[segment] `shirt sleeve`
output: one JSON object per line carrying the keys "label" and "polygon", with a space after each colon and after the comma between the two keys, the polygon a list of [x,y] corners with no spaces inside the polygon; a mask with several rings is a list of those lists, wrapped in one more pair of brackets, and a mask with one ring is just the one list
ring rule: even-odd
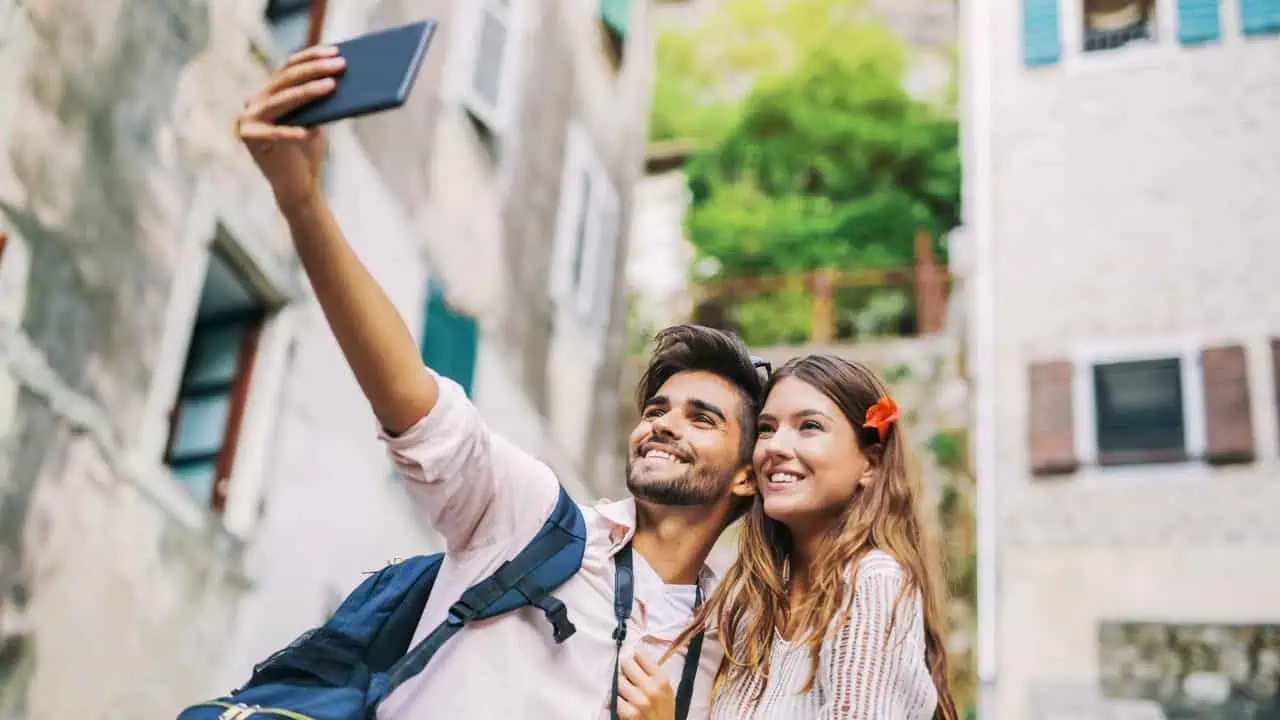
{"label": "shirt sleeve", "polygon": [[923,619],[919,592],[903,597],[894,616],[894,607],[905,580],[905,571],[886,555],[882,561],[864,562],[857,573],[856,586],[849,602],[849,618],[829,641],[829,652],[823,654],[820,675],[826,690],[826,701],[819,716],[825,720],[875,720],[916,717],[937,703],[924,652]]}
{"label": "shirt sleeve", "polygon": [[550,467],[489,430],[479,413],[460,386],[452,380],[436,375],[440,388],[439,397],[431,412],[398,437],[381,430],[380,435],[422,518],[445,539],[448,552],[457,554],[497,543],[514,542],[523,543],[532,538],[551,513],[558,498],[559,483]]}

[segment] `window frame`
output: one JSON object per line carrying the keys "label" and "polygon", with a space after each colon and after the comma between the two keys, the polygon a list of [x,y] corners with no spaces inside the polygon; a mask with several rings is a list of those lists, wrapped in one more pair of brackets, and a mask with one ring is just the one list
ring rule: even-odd
{"label": "window frame", "polygon": [[302,46],[306,46],[306,36],[310,23],[310,17],[314,0],[266,0],[262,13],[262,19],[267,28],[270,41],[269,53],[276,64],[283,63],[291,54],[302,48],[287,48],[281,47],[278,27],[281,21],[297,22],[300,18],[304,24]]}
{"label": "window frame", "polygon": [[[1113,71],[1118,66],[1134,65],[1140,67],[1153,64],[1185,48],[1178,41],[1177,18],[1177,0],[1154,0],[1156,16],[1155,25],[1156,36],[1154,42],[1133,44],[1112,49],[1088,51],[1084,50],[1084,0],[1059,0],[1059,31],[1061,35],[1061,63],[1066,67],[1082,71],[1100,70]],[[1227,29],[1223,26],[1222,31],[1224,35]]]}
{"label": "window frame", "polygon": [[[1201,343],[1185,340],[1174,340],[1124,346],[1098,346],[1079,349],[1070,356],[1073,367],[1072,395],[1075,454],[1082,468],[1112,470],[1170,464],[1202,463],[1207,447],[1207,429],[1202,371],[1200,359]],[[1177,460],[1154,462],[1103,463],[1098,446],[1098,420],[1094,368],[1111,364],[1169,359],[1178,359],[1182,389],[1183,439],[1183,456]]]}
{"label": "window frame", "polygon": [[[497,137],[505,136],[511,130],[516,101],[520,91],[519,72],[525,26],[529,4],[515,0],[475,0],[465,4],[464,15],[456,25],[453,45],[459,54],[452,77],[455,84],[455,93],[465,111],[488,132]],[[498,76],[497,101],[491,104],[476,88],[475,78],[479,57],[479,40],[486,11],[495,6],[505,7],[503,55]]]}
{"label": "window frame", "polygon": [[[620,196],[585,127],[579,121],[572,121],[568,128],[562,173],[556,235],[553,251],[550,293],[561,314],[574,317],[580,325],[595,329],[606,328],[611,314],[617,276],[617,262],[623,237]],[[606,276],[589,271],[606,267],[615,271]],[[574,277],[579,258],[584,274]],[[582,238],[581,247],[576,240],[580,234]]]}
{"label": "window frame", "polygon": [[[260,298],[255,297],[261,304],[259,308],[220,315],[210,320],[197,320],[193,322],[181,379],[169,413],[168,435],[163,460],[171,472],[176,472],[176,465],[214,460],[214,476],[207,502],[213,513],[220,515],[225,512],[227,496],[234,473],[241,429],[244,423],[249,394],[258,357],[259,345],[263,331],[269,320],[271,311],[267,303]],[[236,367],[229,381],[194,389],[185,387],[191,369],[192,355],[196,340],[200,333],[234,324],[245,324],[246,328],[238,346],[235,362]],[[215,396],[226,393],[229,406],[221,443],[216,451],[205,453],[195,453],[174,458],[174,446],[186,402],[194,398]]]}
{"label": "window frame", "polygon": [[[161,341],[151,377],[141,429],[128,452],[130,467],[158,502],[189,527],[215,526],[233,536],[246,540],[256,526],[273,433],[287,376],[288,357],[297,322],[295,301],[305,295],[295,273],[286,266],[286,259],[266,250],[269,244],[239,207],[225,206],[209,183],[199,184],[180,238],[180,258],[176,268]],[[220,253],[262,302],[266,312],[258,337],[251,376],[245,381],[245,407],[238,427],[224,510],[220,513],[188,492],[166,464],[171,414],[180,393],[208,263],[215,252]]]}

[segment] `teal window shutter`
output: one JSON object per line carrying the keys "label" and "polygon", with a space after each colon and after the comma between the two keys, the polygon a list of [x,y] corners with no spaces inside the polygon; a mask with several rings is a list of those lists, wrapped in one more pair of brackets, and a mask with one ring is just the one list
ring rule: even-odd
{"label": "teal window shutter", "polygon": [[600,5],[601,18],[603,23],[621,36],[626,37],[631,4],[630,0],[601,0]]}
{"label": "teal window shutter", "polygon": [[478,324],[476,320],[451,308],[447,303],[443,293],[436,283],[432,283],[428,295],[422,347],[422,356],[425,364],[441,375],[457,382],[471,396],[478,350]]}
{"label": "teal window shutter", "polygon": [[1184,45],[1196,45],[1216,41],[1220,35],[1219,0],[1178,0],[1178,29],[1179,41]]}
{"label": "teal window shutter", "polygon": [[1240,13],[1244,35],[1259,35],[1280,33],[1280,0],[1240,0]]}
{"label": "teal window shutter", "polygon": [[1058,0],[1023,0],[1023,47],[1025,64],[1032,67],[1053,64],[1059,60],[1061,52],[1059,21]]}

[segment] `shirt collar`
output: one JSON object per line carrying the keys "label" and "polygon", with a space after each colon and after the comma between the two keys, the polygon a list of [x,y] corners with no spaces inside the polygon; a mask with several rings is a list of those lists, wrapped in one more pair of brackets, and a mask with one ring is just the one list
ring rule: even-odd
{"label": "shirt collar", "polygon": [[[609,536],[610,542],[609,557],[613,557],[615,553],[632,540],[637,524],[637,512],[634,497],[622,500],[597,504],[593,507],[609,525]],[[705,597],[714,587],[719,578],[711,568],[704,564],[699,574],[699,584]]]}

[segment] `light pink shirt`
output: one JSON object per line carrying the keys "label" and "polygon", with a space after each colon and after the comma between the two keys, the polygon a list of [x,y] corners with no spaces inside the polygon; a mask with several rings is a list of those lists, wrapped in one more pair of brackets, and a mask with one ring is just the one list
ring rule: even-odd
{"label": "light pink shirt", "polygon": [[[562,644],[554,644],[549,622],[537,608],[525,608],[496,618],[471,623],[442,647],[422,673],[408,680],[381,703],[378,720],[416,720],[434,718],[589,720],[608,718],[614,660],[614,553],[629,541],[637,524],[633,500],[582,508],[588,539],[580,571],[553,594],[565,604],[577,632]],[[558,481],[549,467],[488,430],[458,384],[438,376],[440,397],[432,412],[399,437],[382,436],[423,518],[447,540],[447,555],[413,640],[415,644],[445,619],[448,608],[467,588],[519,553],[549,517],[558,497]],[[624,661],[642,647],[655,658],[662,655],[690,618],[656,610],[667,600],[663,582],[637,552],[635,556],[635,602],[622,655]],[[710,636],[704,644],[689,717],[701,719],[709,716],[710,684],[721,657],[719,643]],[[674,686],[678,683],[685,657],[682,651],[663,667]],[[714,580],[705,567],[700,581],[705,594]]]}

